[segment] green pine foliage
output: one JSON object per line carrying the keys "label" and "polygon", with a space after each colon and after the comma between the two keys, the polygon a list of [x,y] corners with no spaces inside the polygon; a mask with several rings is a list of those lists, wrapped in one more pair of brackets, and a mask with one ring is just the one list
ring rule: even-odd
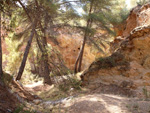
{"label": "green pine foliage", "polygon": [[150,0],[138,0],[137,3],[137,5],[143,5],[149,2],[150,2]]}
{"label": "green pine foliage", "polygon": [[[23,56],[23,52],[21,48],[23,48],[26,46],[31,30],[32,21],[37,20],[36,32],[39,37],[39,42],[42,46],[43,42],[42,38],[46,36],[47,37],[53,38],[53,40],[56,40],[57,36],[54,36],[52,32],[56,32],[59,27],[69,26],[71,27],[75,27],[80,30],[84,35],[84,31],[88,32],[88,36],[91,40],[88,40],[88,44],[92,43],[91,45],[96,47],[100,52],[104,52],[106,46],[110,42],[105,38],[113,37],[115,34],[113,27],[114,24],[119,24],[123,22],[126,18],[128,14],[128,12],[124,5],[117,5],[120,4],[124,4],[124,0],[118,2],[114,0],[81,0],[74,3],[64,0],[60,1],[60,0],[51,1],[53,0],[29,0],[25,2],[25,7],[28,13],[32,20],[30,20],[28,16],[24,10],[19,4],[19,3],[15,1],[9,0],[10,8],[5,0],[5,7],[3,8],[8,14],[8,18],[9,22],[7,24],[8,39],[5,40],[8,46],[8,52],[9,50],[8,58],[4,59],[8,61],[6,69],[12,73],[17,74]],[[71,72],[65,65],[65,63],[62,58],[60,52],[56,49],[54,49],[51,45],[49,46],[46,45],[46,50],[43,51],[48,55],[48,60],[49,66],[52,70],[51,75],[59,75],[66,74]],[[37,66],[40,64],[39,61],[42,57],[42,53],[37,43],[36,34],[33,39],[32,46],[29,55],[29,60],[33,55],[35,58],[35,65]],[[107,34],[104,36],[100,36],[98,40],[94,38],[95,34],[98,34],[98,29],[107,31]],[[31,70],[28,60],[27,62],[27,68],[25,73]],[[91,23],[87,28],[86,24],[89,19]],[[83,10],[80,11],[76,9],[77,5]],[[89,15],[89,9],[92,3],[92,9]],[[37,55],[40,58],[36,59]]]}
{"label": "green pine foliage", "polygon": [[22,59],[22,54],[24,53],[15,50],[17,49],[19,42],[17,41],[12,41],[12,39],[6,38],[5,41],[7,45],[7,50],[9,53],[9,54],[4,56],[5,59],[7,63],[6,70],[7,71],[12,74],[17,74],[18,69],[21,61]]}

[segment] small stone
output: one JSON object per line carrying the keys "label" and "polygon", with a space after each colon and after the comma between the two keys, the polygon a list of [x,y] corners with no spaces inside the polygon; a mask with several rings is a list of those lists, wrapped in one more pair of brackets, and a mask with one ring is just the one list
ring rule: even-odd
{"label": "small stone", "polygon": [[32,101],[37,105],[41,103],[43,101],[41,100],[37,99]]}

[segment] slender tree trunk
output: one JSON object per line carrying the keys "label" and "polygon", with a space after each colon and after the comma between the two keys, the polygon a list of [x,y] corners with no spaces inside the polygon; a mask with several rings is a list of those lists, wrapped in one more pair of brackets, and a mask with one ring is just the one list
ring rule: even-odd
{"label": "slender tree trunk", "polygon": [[17,74],[16,80],[20,80],[24,70],[26,63],[29,51],[31,46],[32,40],[34,36],[35,32],[36,24],[35,25],[36,21],[33,25],[33,26],[30,37],[29,38],[26,48],[24,54],[23,59],[21,65],[19,69],[18,76]]}
{"label": "slender tree trunk", "polygon": [[46,47],[47,46],[47,42],[46,37],[43,37],[43,45],[44,53],[43,51],[42,56],[44,63],[44,72],[45,70],[44,75],[45,73],[44,78],[44,83],[49,84],[51,85],[52,83],[50,76],[49,77],[50,72],[48,60],[48,55]]}
{"label": "slender tree trunk", "polygon": [[[81,70],[82,62],[84,50],[85,44],[87,39],[88,33],[89,35],[88,31],[91,21],[90,17],[87,21],[87,25],[85,31],[84,37],[81,49],[80,50],[78,57],[76,61],[75,66],[74,73],[80,72]],[[90,5],[89,16],[91,14],[93,5],[93,0],[92,0]]]}
{"label": "slender tree trunk", "polygon": [[3,74],[2,65],[2,49],[1,36],[1,10],[0,12],[0,76],[1,78]]}
{"label": "slender tree trunk", "polygon": [[47,25],[49,24],[47,24],[49,20],[48,19],[48,15],[46,11],[45,19],[44,22],[45,20],[44,25],[44,30],[43,28],[44,37],[42,39],[43,47],[44,53],[43,51],[42,55],[44,59],[44,66],[45,74],[44,79],[44,83],[49,84],[51,85],[52,83],[51,79],[49,75],[51,70],[50,71],[48,60],[48,52],[46,46],[47,48],[47,44],[46,33]]}
{"label": "slender tree trunk", "polygon": [[[40,60],[42,60],[40,64],[38,64],[42,66],[41,67],[42,71],[43,69],[42,74],[44,78],[44,83],[51,85],[52,83],[50,76],[49,77],[50,71],[48,61],[48,55],[46,47],[47,46],[47,42],[46,37],[43,37],[42,40],[42,45],[39,41],[39,37],[37,33],[36,34],[36,40],[40,50],[42,53],[42,59]],[[39,74],[41,74],[40,72]]]}
{"label": "slender tree trunk", "polygon": [[38,39],[38,36],[37,38],[37,42],[41,52],[42,52],[42,55],[39,64],[40,62],[39,67],[40,67],[39,70],[39,75],[42,77],[44,77],[44,83],[47,84],[51,85],[52,83],[52,81],[49,75],[50,73],[48,57],[47,48],[46,50],[47,42],[46,37],[43,37],[42,39],[42,43],[41,45]]}
{"label": "slender tree trunk", "polygon": [[78,69],[78,64],[80,57],[81,53],[80,55],[80,52],[76,60],[75,64],[74,73],[77,73],[78,72],[77,67]]}
{"label": "slender tree trunk", "polygon": [[[38,45],[42,53],[42,63],[44,67],[42,67],[43,69],[44,79],[44,83],[51,85],[52,83],[50,76],[49,77],[50,72],[48,60],[48,55],[46,47],[47,47],[46,32],[47,27],[48,23],[49,19],[48,21],[47,15],[48,17],[47,12],[45,12],[46,16],[45,15],[44,25],[44,29],[43,27],[40,23],[41,31],[43,32],[44,36],[42,39],[42,46],[40,43],[38,39],[39,36],[38,36],[37,32],[36,34],[38,37],[36,38]],[[39,8],[39,4],[37,0],[35,0],[35,2],[37,9],[38,13],[40,13]]]}

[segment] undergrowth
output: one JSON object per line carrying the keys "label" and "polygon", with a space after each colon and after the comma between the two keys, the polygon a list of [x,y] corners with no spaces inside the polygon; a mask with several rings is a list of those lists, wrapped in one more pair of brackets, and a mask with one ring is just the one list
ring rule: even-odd
{"label": "undergrowth", "polygon": [[36,111],[29,109],[30,110],[26,110],[25,106],[21,105],[22,106],[18,106],[15,110],[15,111],[12,112],[14,113],[38,113]]}
{"label": "undergrowth", "polygon": [[97,69],[104,69],[111,68],[117,66],[125,65],[128,66],[129,65],[128,61],[125,60],[123,55],[119,53],[113,53],[111,56],[107,57],[101,57],[95,60],[97,61],[93,62],[89,68],[90,70]]}
{"label": "undergrowth", "polygon": [[145,95],[145,100],[149,100],[150,96],[150,93],[144,85],[143,91],[144,97]]}
{"label": "undergrowth", "polygon": [[5,72],[3,72],[2,80],[5,85],[8,86],[9,86],[13,79],[13,76]]}
{"label": "undergrowth", "polygon": [[80,90],[81,90],[81,82],[82,84],[81,80],[79,80],[75,77],[73,78],[71,78],[63,83],[64,84],[60,84],[59,87],[60,90],[65,92],[71,89]]}

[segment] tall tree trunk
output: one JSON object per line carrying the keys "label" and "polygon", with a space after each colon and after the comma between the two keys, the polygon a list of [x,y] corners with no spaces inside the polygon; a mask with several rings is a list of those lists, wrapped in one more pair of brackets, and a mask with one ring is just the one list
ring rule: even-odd
{"label": "tall tree trunk", "polygon": [[0,12],[0,76],[1,78],[3,74],[2,65],[2,49],[1,36],[1,10]]}
{"label": "tall tree trunk", "polygon": [[[41,64],[41,67],[43,71],[42,70],[43,73],[42,74],[44,78],[44,83],[51,85],[52,83],[50,76],[49,77],[50,72],[48,60],[48,53],[46,47],[47,47],[46,32],[47,27],[48,23],[48,21],[49,21],[47,16],[48,16],[47,12],[45,12],[46,16],[45,15],[44,25],[44,29],[43,26],[40,24],[41,31],[43,32],[44,36],[42,39],[42,43],[41,45],[38,39],[38,37],[39,37],[37,33],[36,34],[37,37],[36,38],[38,45],[42,53],[42,58],[41,61],[42,59],[40,66]],[[35,2],[37,9],[38,13],[40,13],[39,8],[39,4],[37,0],[35,0]]]}
{"label": "tall tree trunk", "polygon": [[39,73],[38,71],[39,75],[40,76],[44,78],[44,83],[47,84],[51,85],[52,83],[50,76],[49,77],[50,72],[48,60],[48,55],[46,47],[47,46],[47,42],[46,37],[43,37],[42,40],[42,44],[40,43],[38,39],[39,37],[36,32],[36,37],[37,35],[36,39],[41,52],[42,52],[42,56],[41,56],[39,64],[38,62],[39,67],[38,65],[39,69]]}
{"label": "tall tree trunk", "polygon": [[[40,43],[38,34],[36,32],[36,40],[40,50],[42,53],[42,58],[39,65],[40,65],[39,74],[40,76],[44,77],[44,83],[51,85],[52,83],[50,76],[49,77],[50,72],[48,60],[48,55],[46,47],[47,46],[47,42],[46,37],[43,37],[42,40],[42,44]],[[44,71],[41,71],[42,70]]]}
{"label": "tall tree trunk", "polygon": [[[87,21],[87,25],[85,31],[84,37],[81,49],[80,50],[79,54],[76,61],[75,66],[74,73],[80,72],[81,70],[82,62],[84,50],[85,44],[89,33],[88,32],[89,27],[91,23],[91,20],[90,17]],[[89,16],[91,14],[93,5],[93,0],[92,0],[90,5]]]}
{"label": "tall tree trunk", "polygon": [[44,52],[42,54],[42,58],[44,62],[44,83],[49,84],[51,85],[52,83],[50,76],[49,77],[50,72],[48,60],[48,55],[46,47],[47,46],[47,42],[46,37],[43,37],[43,46]]}
{"label": "tall tree trunk", "polygon": [[[77,73],[78,72],[77,68],[78,70],[78,64],[80,57],[81,53],[80,55],[80,51],[79,54],[76,60],[74,69],[74,73]],[[80,50],[81,52],[81,49]]]}
{"label": "tall tree trunk", "polygon": [[27,59],[28,55],[31,45],[33,37],[34,37],[36,25],[36,21],[33,25],[33,26],[30,37],[29,38],[26,48],[24,54],[23,59],[21,65],[19,69],[18,76],[17,74],[16,80],[20,80],[24,70]]}

